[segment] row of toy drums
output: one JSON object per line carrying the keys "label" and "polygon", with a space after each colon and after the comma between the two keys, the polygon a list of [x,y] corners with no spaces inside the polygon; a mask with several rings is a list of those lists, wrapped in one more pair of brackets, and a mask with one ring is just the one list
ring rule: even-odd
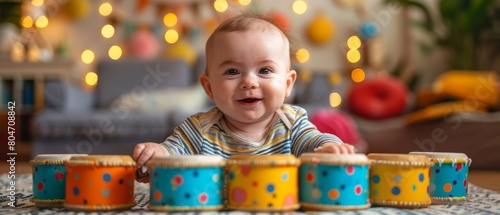
{"label": "row of toy drums", "polygon": [[[465,154],[456,153],[369,154],[341,155],[313,153],[307,153],[298,158],[291,155],[234,155],[228,161],[216,156],[205,155],[173,156],[153,159],[147,163],[150,174],[150,209],[160,211],[192,211],[230,209],[248,211],[292,211],[301,207],[305,210],[351,210],[369,208],[371,204],[384,206],[403,207],[425,207],[431,203],[449,203],[464,202],[467,197],[467,177],[470,161]],[[128,156],[81,156],[65,157],[64,165],[53,157],[40,155],[32,161],[33,167],[33,184],[34,196],[32,200],[40,207],[47,207],[64,202],[64,207],[76,210],[113,210],[128,209],[135,205],[134,198],[134,180],[135,162]]]}

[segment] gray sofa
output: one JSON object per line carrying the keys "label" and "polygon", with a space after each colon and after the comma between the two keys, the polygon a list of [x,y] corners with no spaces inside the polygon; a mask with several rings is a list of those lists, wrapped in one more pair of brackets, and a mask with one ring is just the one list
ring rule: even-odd
{"label": "gray sofa", "polygon": [[[97,71],[99,80],[95,89],[91,92],[84,91],[81,86],[63,82],[48,82],[45,86],[45,109],[35,117],[34,126],[33,157],[39,154],[56,153],[115,154],[131,155],[135,144],[148,141],[161,142],[172,132],[174,128],[189,116],[198,112],[209,110],[214,104],[204,94],[196,99],[204,99],[202,106],[198,100],[191,100],[181,93],[177,96],[167,95],[177,92],[181,89],[197,86],[201,87],[198,81],[199,75],[204,71],[205,59],[201,56],[194,65],[190,66],[181,61],[161,59],[147,61],[135,60],[105,61],[98,64]],[[315,74],[307,84],[297,81],[290,102],[304,107],[309,113],[313,113],[319,108],[329,108],[328,96],[330,92],[339,90],[330,85],[326,74]],[[139,97],[146,93],[157,92],[165,94],[165,102],[175,103],[187,99],[197,106],[190,108],[183,107],[168,111],[163,111],[154,107],[144,111],[140,111],[118,102],[123,95],[128,94],[128,98]],[[138,99],[139,106],[146,101]]]}
{"label": "gray sofa", "polygon": [[[114,154],[131,154],[136,143],[148,141],[161,142],[170,134],[174,127],[190,115],[200,111],[206,111],[211,107],[208,99],[202,101],[203,106],[171,110],[143,111],[138,110],[119,102],[122,95],[129,94],[128,100],[136,100],[137,105],[143,105],[148,94],[154,92],[167,92],[171,89],[174,94],[183,89],[198,85],[199,74],[204,70],[204,59],[200,58],[194,66],[189,66],[182,61],[161,59],[145,61],[136,60],[107,61],[99,63],[97,69],[98,83],[94,91],[86,91],[80,86],[66,82],[50,81],[45,84],[45,109],[36,116],[34,122],[34,135],[32,155],[33,157],[39,154],[56,153]],[[161,101],[165,105],[172,104],[177,101]]]}

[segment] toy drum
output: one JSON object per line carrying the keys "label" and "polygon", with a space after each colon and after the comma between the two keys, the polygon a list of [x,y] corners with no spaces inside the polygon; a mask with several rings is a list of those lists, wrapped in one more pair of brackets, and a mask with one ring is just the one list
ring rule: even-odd
{"label": "toy drum", "polygon": [[372,160],[372,164],[370,170],[370,197],[373,205],[412,208],[427,207],[431,202],[428,191],[429,183],[429,168],[434,164],[429,161],[427,156],[423,155],[393,154],[368,154],[368,158]]}
{"label": "toy drum", "polygon": [[298,167],[300,162],[294,155],[232,155],[228,161],[228,208],[233,209],[251,211],[291,211],[299,208],[298,199]]}
{"label": "toy drum", "polygon": [[420,154],[427,155],[432,163],[434,161],[434,165],[430,170],[430,183],[429,188],[432,204],[440,204],[463,203],[467,200],[468,186],[468,171],[471,161],[465,154],[461,153],[425,152],[412,152],[409,154]]}
{"label": "toy drum", "polygon": [[339,155],[316,153],[305,153],[300,158],[301,164],[299,170],[299,198],[302,208],[309,210],[349,210],[364,209],[370,207],[369,194],[369,169],[370,163],[366,156],[362,154],[346,155]]}
{"label": "toy drum", "polygon": [[66,200],[63,207],[71,210],[86,211],[105,211],[124,210],[129,209],[135,206],[134,195],[134,188],[136,164],[130,156],[106,155],[91,155],[86,157],[80,156],[75,156],[65,162],[67,171],[66,186]]}
{"label": "toy drum", "polygon": [[[35,158],[29,162],[32,167],[33,191],[33,197],[30,201],[34,202],[37,207],[43,208],[62,207],[65,199],[65,190],[66,176],[67,172],[63,161],[69,160],[74,154],[42,154],[35,157]],[[84,156],[84,154],[76,154],[79,156]]]}
{"label": "toy drum", "polygon": [[224,169],[225,161],[222,157],[213,155],[175,155],[171,156],[152,159],[147,164],[150,175],[150,203],[148,207],[153,210],[160,211],[192,211],[217,210],[222,209],[224,205],[223,198],[224,176]]}

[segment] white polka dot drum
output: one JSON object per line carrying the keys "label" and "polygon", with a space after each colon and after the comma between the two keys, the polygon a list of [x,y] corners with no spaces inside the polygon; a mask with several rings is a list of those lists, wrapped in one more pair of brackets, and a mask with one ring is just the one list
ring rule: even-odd
{"label": "white polka dot drum", "polygon": [[224,168],[225,162],[223,158],[219,156],[209,155],[194,155],[186,156],[179,155],[160,158],[156,158],[149,161],[147,165],[150,173],[150,201],[149,208],[156,211],[193,211],[218,210],[224,207],[223,197],[224,177]]}
{"label": "white polka dot drum", "polygon": [[[33,197],[30,201],[34,202],[36,206],[41,208],[62,207],[65,199],[65,188],[67,171],[63,161],[69,160],[72,156],[76,156],[72,154],[42,154],[37,156],[29,162],[32,168],[33,190]],[[85,156],[84,154],[77,154],[77,156]]]}
{"label": "white polka dot drum", "polygon": [[132,208],[136,204],[134,198],[134,187],[136,164],[130,156],[108,155],[91,155],[89,156],[74,156],[69,160],[64,163],[67,169],[66,188],[66,200],[63,207],[71,210],[84,211],[105,211],[126,210]]}
{"label": "white polka dot drum", "polygon": [[298,195],[298,169],[300,162],[295,156],[291,155],[234,155],[227,161],[228,192],[227,208],[248,211],[292,211],[299,208]]}
{"label": "white polka dot drum", "polygon": [[369,194],[369,169],[370,163],[366,156],[361,154],[349,155],[339,155],[315,153],[305,153],[300,158],[301,163],[299,171],[299,191],[300,195],[299,199],[302,207],[307,210],[351,210],[362,209],[370,207]]}
{"label": "white polka dot drum", "polygon": [[429,194],[429,168],[434,164],[429,161],[427,156],[423,155],[393,154],[368,154],[368,158],[373,161],[370,170],[370,197],[373,205],[412,208],[427,207],[431,202]]}
{"label": "white polka dot drum", "polygon": [[467,200],[468,186],[468,171],[471,161],[464,153],[429,152],[412,152],[409,154],[422,154],[428,156],[430,160],[434,165],[430,170],[430,184],[429,188],[432,204],[444,204],[463,203]]}

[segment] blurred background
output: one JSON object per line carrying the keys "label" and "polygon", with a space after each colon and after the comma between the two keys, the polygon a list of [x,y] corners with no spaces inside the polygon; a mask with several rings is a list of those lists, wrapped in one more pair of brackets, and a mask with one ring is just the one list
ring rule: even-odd
{"label": "blurred background", "polygon": [[416,0],[412,1],[395,0],[353,1],[341,0],[295,1],[291,0],[277,1],[242,0],[215,1],[193,0],[186,1],[166,0],[147,0],[133,1],[113,0],[107,1],[85,0],[1,0],[2,61],[24,62],[70,60],[80,64],[76,76],[83,81],[89,72],[95,72],[97,63],[105,59],[140,58],[182,58],[191,63],[204,51],[204,45],[208,36],[221,21],[244,11],[250,11],[270,15],[286,29],[295,41],[296,55],[301,68],[319,72],[349,74],[355,68],[361,68],[366,74],[385,72],[401,75],[406,83],[416,78],[420,86],[448,69],[467,69],[498,70],[500,62],[498,58],[499,16],[497,1],[449,1]]}

